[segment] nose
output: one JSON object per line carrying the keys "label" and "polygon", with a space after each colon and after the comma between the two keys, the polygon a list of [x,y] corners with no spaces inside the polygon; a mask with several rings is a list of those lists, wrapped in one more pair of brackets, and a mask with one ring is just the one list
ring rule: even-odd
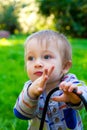
{"label": "nose", "polygon": [[39,68],[43,67],[43,64],[41,60],[39,59],[35,61],[35,68]]}

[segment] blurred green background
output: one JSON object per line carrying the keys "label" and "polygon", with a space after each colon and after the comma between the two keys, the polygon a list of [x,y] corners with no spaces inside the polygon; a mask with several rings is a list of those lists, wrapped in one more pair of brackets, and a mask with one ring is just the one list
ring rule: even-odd
{"label": "blurred green background", "polygon": [[10,33],[17,33],[15,34],[22,33],[27,34],[46,28],[56,30],[64,33],[67,35],[69,35],[75,37],[82,37],[87,38],[87,1],[85,0],[61,0],[63,1],[57,0],[7,0],[4,1],[0,0],[0,30],[4,30],[3,29],[10,31]]}
{"label": "blurred green background", "polygon": [[[80,1],[82,0],[67,0],[63,1],[55,0],[14,0],[2,1],[0,0],[0,105],[0,130],[26,130],[27,128],[27,121],[23,121],[16,118],[13,113],[13,108],[16,100],[24,84],[28,79],[25,68],[24,67],[24,42],[27,36],[36,31],[44,29],[51,29],[65,34],[70,42],[72,46],[73,52],[73,65],[70,71],[71,73],[75,73],[79,79],[84,81],[87,85],[87,30],[87,4],[86,0]],[[84,130],[87,130],[86,120],[87,116],[86,110],[84,109],[80,111],[84,126]],[[7,31],[8,35],[4,32],[2,34],[2,30]]]}

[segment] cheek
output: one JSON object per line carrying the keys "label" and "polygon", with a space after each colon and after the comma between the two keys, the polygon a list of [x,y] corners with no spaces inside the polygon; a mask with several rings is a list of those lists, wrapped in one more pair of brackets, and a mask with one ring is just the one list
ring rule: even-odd
{"label": "cheek", "polygon": [[27,64],[26,67],[27,72],[28,76],[31,76],[32,72],[32,66],[31,66]]}
{"label": "cheek", "polygon": [[62,66],[60,64],[56,64],[54,69],[53,74],[55,76],[59,76],[61,74],[62,70]]}
{"label": "cheek", "polygon": [[27,74],[29,78],[31,74],[30,69],[28,71],[28,67],[27,70]]}

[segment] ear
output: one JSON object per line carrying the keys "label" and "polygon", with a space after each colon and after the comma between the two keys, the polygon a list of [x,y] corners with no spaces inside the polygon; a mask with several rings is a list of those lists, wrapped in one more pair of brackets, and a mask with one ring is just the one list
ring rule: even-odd
{"label": "ear", "polygon": [[63,74],[66,74],[68,72],[72,65],[72,61],[71,60],[67,61],[64,65],[63,68],[62,72],[63,70]]}

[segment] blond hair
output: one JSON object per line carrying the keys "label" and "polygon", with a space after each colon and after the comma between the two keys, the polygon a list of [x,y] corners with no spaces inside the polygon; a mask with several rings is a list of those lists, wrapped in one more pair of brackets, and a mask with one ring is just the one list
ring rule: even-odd
{"label": "blond hair", "polygon": [[67,61],[72,60],[72,49],[70,44],[67,39],[64,35],[54,31],[50,30],[43,30],[35,33],[34,33],[28,37],[25,43],[25,54],[26,52],[26,48],[28,43],[29,45],[30,40],[34,38],[36,38],[38,40],[38,44],[42,44],[41,45],[45,44],[46,47],[50,45],[50,41],[52,41],[54,45],[55,43],[57,47],[59,52],[60,52],[61,57],[64,63],[64,61]]}

